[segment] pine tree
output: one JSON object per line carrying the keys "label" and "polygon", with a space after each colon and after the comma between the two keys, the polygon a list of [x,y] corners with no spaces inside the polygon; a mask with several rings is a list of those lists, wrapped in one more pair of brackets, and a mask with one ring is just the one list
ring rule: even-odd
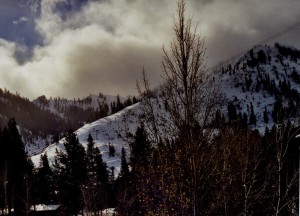
{"label": "pine tree", "polygon": [[121,102],[120,97],[121,96],[117,95],[116,109],[117,112],[123,109],[124,107],[123,103]]}
{"label": "pine tree", "polygon": [[40,166],[37,171],[35,177],[35,184],[36,182],[35,191],[35,203],[38,204],[53,204],[57,202],[57,198],[55,193],[55,189],[54,180],[53,178],[54,174],[51,168],[50,168],[48,159],[47,154],[43,154],[45,155],[41,155],[40,162]]}
{"label": "pine tree", "polygon": [[[121,173],[118,179],[118,183],[120,186],[118,208],[119,213],[124,212],[129,215],[145,215],[146,210],[145,205],[148,201],[144,200],[149,195],[146,191],[147,186],[146,182],[148,178],[147,177],[147,173],[150,168],[151,151],[150,142],[148,141],[146,133],[143,126],[137,127],[137,129],[132,141],[130,143],[130,150],[131,154],[129,160],[130,165],[132,169],[130,173],[127,177],[125,173],[129,172],[124,148],[122,150],[122,158]],[[127,201],[130,200],[130,202]]]}
{"label": "pine tree", "polygon": [[235,105],[231,102],[227,104],[229,105],[227,107],[228,111],[228,117],[230,122],[231,122],[237,119],[237,113]]}
{"label": "pine tree", "polygon": [[96,155],[96,166],[97,180],[99,193],[97,195],[97,208],[100,209],[104,209],[108,204],[108,193],[109,193],[108,189],[109,185],[108,186],[109,176],[107,168],[107,164],[103,161],[102,155],[99,151],[99,154]]}
{"label": "pine tree", "polygon": [[251,102],[250,109],[250,114],[249,121],[250,125],[256,125],[256,115],[254,113],[253,105]]}
{"label": "pine tree", "polygon": [[135,96],[134,96],[132,100],[133,104],[139,103],[138,102],[138,101]]}
{"label": "pine tree", "polygon": [[126,152],[124,147],[122,147],[121,154],[121,162],[120,177],[122,177],[127,178],[129,175],[129,170],[126,156]]}
{"label": "pine tree", "polygon": [[102,210],[105,204],[107,195],[106,190],[107,182],[103,182],[99,177],[99,175],[105,175],[106,169],[104,166],[101,154],[98,148],[96,146],[90,133],[87,140],[88,141],[86,154],[87,168],[87,179],[85,183],[85,187],[82,190],[85,204],[87,211],[96,213],[98,210]]}
{"label": "pine tree", "polygon": [[281,123],[284,117],[284,110],[282,105],[282,101],[281,98],[276,98],[276,101],[275,101],[273,110],[272,115],[273,119],[275,123]]}
{"label": "pine tree", "polygon": [[134,171],[140,167],[141,165],[144,169],[147,166],[150,160],[151,154],[151,145],[147,138],[147,134],[146,133],[143,125],[139,127],[138,127],[135,134],[133,142],[130,143],[131,156],[130,157],[130,164],[133,170]]}
{"label": "pine tree", "polygon": [[116,153],[115,147],[111,144],[109,144],[109,157],[115,157],[115,151]]}
{"label": "pine tree", "polygon": [[9,209],[14,208],[15,215],[25,215],[28,213],[30,205],[33,166],[25,151],[23,142],[18,130],[16,120],[13,118],[8,121],[8,125],[4,128],[1,139],[2,143],[2,154],[0,171],[2,179],[4,180],[2,185],[4,193],[3,198],[4,199],[3,206]]}
{"label": "pine tree", "polygon": [[242,126],[243,128],[247,128],[248,124],[248,118],[246,113],[244,112],[242,116]]}
{"label": "pine tree", "polygon": [[94,144],[93,138],[90,133],[89,133],[87,141],[88,141],[86,154],[87,170],[88,176],[94,176],[96,172],[96,158],[99,153],[100,155],[99,149],[95,147],[95,142]]}
{"label": "pine tree", "polygon": [[64,146],[66,153],[58,152],[55,165],[56,171],[58,175],[59,197],[61,205],[61,209],[62,213],[77,214],[82,210],[84,205],[83,200],[82,194],[81,187],[83,187],[87,177],[86,162],[85,150],[81,144],[80,144],[76,134],[71,130],[66,134]]}

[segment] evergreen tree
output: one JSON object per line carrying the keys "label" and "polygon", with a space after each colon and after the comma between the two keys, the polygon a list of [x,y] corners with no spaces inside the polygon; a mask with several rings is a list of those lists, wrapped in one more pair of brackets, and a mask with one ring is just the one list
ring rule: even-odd
{"label": "evergreen tree", "polygon": [[111,102],[111,106],[110,104],[111,108],[111,114],[113,114],[117,112],[116,105],[116,103],[115,102]]}
{"label": "evergreen tree", "polygon": [[[130,215],[145,215],[146,210],[144,205],[145,203],[146,193],[148,197],[147,183],[147,174],[149,170],[150,161],[151,157],[151,149],[150,142],[148,141],[146,133],[143,126],[138,127],[132,141],[129,144],[131,154],[129,160],[130,165],[132,169],[128,177],[129,178],[124,177],[127,170],[126,165],[125,150],[122,150],[122,160],[124,168],[121,169],[122,173],[120,178],[118,179],[118,183],[120,186],[118,205],[118,212]],[[130,203],[127,202],[130,200]]]}
{"label": "evergreen tree", "polygon": [[32,176],[33,168],[32,164],[25,151],[23,142],[18,130],[16,120],[13,118],[8,121],[8,125],[4,128],[1,139],[2,149],[0,173],[1,174],[0,178],[2,179],[2,188],[4,192],[3,197],[3,201],[2,205],[10,211],[14,207],[14,214],[22,216],[27,214],[29,210],[31,200],[30,200],[32,181]]}
{"label": "evergreen tree", "polygon": [[85,187],[83,189],[83,195],[85,204],[87,211],[96,213],[98,210],[102,210],[106,203],[107,197],[106,199],[107,193],[106,189],[107,187],[107,180],[100,179],[99,176],[105,175],[106,171],[106,167],[103,162],[101,154],[98,148],[96,146],[90,133],[87,140],[88,141],[86,154],[87,168],[87,179],[85,183]]}
{"label": "evergreen tree", "polygon": [[115,157],[115,153],[116,151],[114,146],[110,144],[109,145],[109,157]]}
{"label": "evergreen tree", "polygon": [[117,112],[123,109],[124,107],[123,103],[121,102],[120,97],[121,96],[117,95],[116,109]]}
{"label": "evergreen tree", "polygon": [[85,149],[83,147],[80,143],[75,133],[71,129],[66,135],[65,141],[64,145],[66,153],[60,152],[57,153],[55,166],[58,177],[59,197],[61,205],[61,210],[62,214],[66,213],[71,214],[78,214],[80,210],[82,210],[84,205],[83,200],[81,188],[83,187],[87,177]]}
{"label": "evergreen tree", "polygon": [[229,102],[227,107],[228,111],[228,117],[230,122],[236,120],[237,118],[237,112],[235,106],[231,101],[230,104]]}
{"label": "evergreen tree", "polygon": [[251,102],[250,108],[250,112],[249,123],[252,125],[256,125],[256,115],[254,113],[253,105]]}
{"label": "evergreen tree", "polygon": [[282,101],[281,98],[276,98],[276,100],[274,104],[274,108],[272,114],[273,119],[275,123],[281,123],[284,117],[284,110],[282,105]]}
{"label": "evergreen tree", "polygon": [[99,149],[95,147],[95,142],[94,144],[93,138],[90,133],[89,133],[87,141],[88,141],[86,154],[87,170],[88,176],[94,176],[96,172],[96,166],[97,166],[96,162],[96,158],[99,153],[100,155]]}
{"label": "evergreen tree", "polygon": [[108,183],[109,176],[107,168],[107,164],[104,162],[101,154],[100,154],[96,156],[97,176],[99,182],[100,180],[100,183],[104,185]]}
{"label": "evergreen tree", "polygon": [[133,105],[133,103],[131,97],[128,97],[124,102],[123,104],[125,108],[126,107]]}
{"label": "evergreen tree", "polygon": [[133,142],[130,143],[131,156],[130,157],[130,164],[134,172],[137,169],[141,166],[145,168],[149,162],[151,157],[151,145],[147,138],[147,135],[143,125],[139,127],[138,127],[135,134]]}
{"label": "evergreen tree", "polygon": [[108,182],[109,176],[107,168],[107,164],[103,161],[102,155],[99,151],[99,154],[96,155],[96,170],[97,176],[98,188],[99,192],[97,196],[97,207],[100,209],[104,209],[108,204],[108,199],[109,187]]}
{"label": "evergreen tree", "polygon": [[138,101],[135,96],[134,96],[132,100],[133,104],[139,103],[138,102]]}
{"label": "evergreen tree", "polygon": [[258,53],[258,61],[263,64],[266,64],[267,62],[267,57],[263,50],[260,50]]}
{"label": "evergreen tree", "polygon": [[244,111],[242,118],[242,126],[243,128],[247,128],[248,124],[248,118],[246,113]]}
{"label": "evergreen tree", "polygon": [[40,166],[37,171],[35,177],[35,184],[36,182],[35,191],[35,203],[38,204],[53,204],[57,202],[57,198],[56,198],[54,181],[53,176],[54,175],[52,169],[50,168],[48,159],[47,154],[43,154],[45,155],[41,155],[40,162]]}
{"label": "evergreen tree", "polygon": [[129,170],[127,161],[126,156],[126,152],[124,147],[122,147],[121,154],[121,162],[120,177],[124,177],[125,178],[129,176]]}

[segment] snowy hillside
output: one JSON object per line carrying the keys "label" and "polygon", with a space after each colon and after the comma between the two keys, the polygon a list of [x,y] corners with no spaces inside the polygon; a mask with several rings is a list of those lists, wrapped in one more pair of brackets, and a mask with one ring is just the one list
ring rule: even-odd
{"label": "snowy hillside", "polygon": [[[115,175],[119,174],[120,168],[120,160],[121,148],[123,147],[128,150],[128,146],[126,140],[126,133],[134,133],[138,125],[139,118],[137,117],[140,112],[139,103],[128,107],[117,113],[107,117],[99,119],[99,120],[89,124],[84,125],[83,127],[75,131],[81,144],[86,148],[87,146],[87,139],[90,132],[95,142],[95,146],[99,148],[102,154],[104,160],[109,168],[113,166],[115,169]],[[55,159],[56,151],[64,150],[64,138],[57,143],[48,146],[42,154],[47,153],[50,163],[53,163]],[[41,154],[38,154],[34,156],[33,155],[32,160],[35,166],[39,166],[40,158]],[[110,144],[114,146],[116,150],[115,157],[109,157],[109,146]]]}
{"label": "snowy hillside", "polygon": [[[300,52],[290,48],[282,48],[290,51],[283,53],[279,44],[277,47],[261,46],[257,46],[248,52],[234,64],[229,66],[225,69],[219,70],[212,75],[216,82],[220,83],[222,92],[226,97],[228,102],[232,103],[235,106],[237,114],[243,115],[244,113],[249,117],[251,113],[251,106],[253,106],[254,113],[256,117],[256,124],[254,127],[264,131],[265,125],[272,126],[274,122],[273,119],[272,114],[274,110],[274,105],[276,101],[280,102],[282,107],[297,112],[292,116],[299,117],[300,85]],[[226,117],[228,111],[225,104],[223,111]],[[267,123],[264,118],[264,113],[266,109],[268,120]]]}
{"label": "snowy hillside", "polygon": [[[46,124],[49,129],[41,134],[37,129],[34,133],[25,127],[24,126],[21,132],[23,140],[26,145],[26,149],[30,155],[38,154],[51,143],[56,142],[63,137],[64,133],[71,128],[73,129],[77,129],[88,123],[92,122],[117,112],[130,105],[138,101],[133,97],[125,97],[105,95],[99,93],[99,95],[93,95],[80,99],[76,99],[70,100],[62,98],[51,98],[47,99],[45,96],[41,96],[31,102],[28,101],[31,105],[44,112],[49,118],[42,121],[34,121],[38,128],[44,128]],[[51,123],[51,119],[56,119],[61,123]]]}
{"label": "snowy hillside", "polygon": [[[220,85],[221,91],[224,95],[226,99],[221,111],[227,120],[240,117],[245,119],[246,123],[263,133],[266,126],[272,127],[275,122],[281,121],[277,116],[277,112],[288,114],[293,122],[299,120],[300,106],[300,54],[298,58],[298,51],[295,51],[296,54],[289,55],[290,50],[284,54],[280,47],[256,46],[235,63],[227,68],[214,72],[210,77],[215,82]],[[126,135],[129,131],[133,135],[140,121],[141,109],[141,102],[124,109],[117,113],[85,125],[76,131],[78,137],[80,142],[86,149],[88,134],[91,133],[96,145],[101,151],[104,160],[109,167],[115,166],[115,175],[119,174],[120,166],[120,153],[123,146],[127,149],[127,157],[129,155]],[[57,144],[53,144],[46,148],[43,154],[46,153],[52,164],[56,154],[56,150],[64,150],[63,144],[64,140],[62,139]],[[116,152],[116,156],[110,158],[108,152],[109,148],[109,144],[115,146]],[[38,167],[41,153],[32,157],[34,164]],[[154,110],[162,110],[163,102],[158,99]],[[98,97],[91,97],[91,104],[99,103]],[[230,105],[235,113],[230,117],[229,110]],[[54,102],[49,101],[49,109],[52,109]],[[251,112],[255,117],[255,122],[251,122]],[[166,120],[167,115],[160,113]],[[165,122],[160,122],[166,126]],[[172,131],[172,128],[167,129]]]}

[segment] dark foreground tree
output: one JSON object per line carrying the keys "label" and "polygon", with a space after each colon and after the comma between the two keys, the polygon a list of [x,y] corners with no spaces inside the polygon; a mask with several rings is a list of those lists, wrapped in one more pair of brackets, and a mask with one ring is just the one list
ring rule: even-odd
{"label": "dark foreground tree", "polygon": [[32,164],[25,151],[23,142],[18,130],[16,121],[13,118],[9,120],[7,127],[4,128],[1,134],[1,151],[0,164],[1,196],[1,204],[2,210],[6,209],[10,212],[13,207],[15,215],[27,215],[29,211],[31,200],[32,176],[33,168]]}
{"label": "dark foreground tree", "polygon": [[125,148],[123,147],[122,146],[121,155],[121,164],[120,173],[120,177],[127,178],[129,175],[129,168],[127,160]]}
{"label": "dark foreground tree", "polygon": [[35,204],[44,204],[48,205],[49,204],[53,204],[57,203],[57,198],[55,193],[54,174],[51,168],[50,167],[48,159],[47,154],[43,154],[45,155],[41,155],[40,162],[40,166],[37,170],[35,176],[35,187],[34,185],[35,191],[34,193],[35,197]]}
{"label": "dark foreground tree", "polygon": [[102,160],[102,156],[98,148],[96,147],[91,134],[89,134],[87,141],[88,141],[86,154],[87,174],[87,178],[84,184],[81,188],[82,193],[86,211],[89,213],[93,213],[94,215],[98,215],[98,212],[107,206],[107,197],[108,177],[106,165]]}
{"label": "dark foreground tree", "polygon": [[[150,143],[147,138],[147,135],[145,131],[143,126],[137,128],[136,132],[133,138],[129,144],[131,155],[129,159],[129,163],[131,168],[130,174],[126,167],[125,158],[122,159],[123,162],[121,166],[121,170],[119,178],[117,180],[117,184],[119,188],[118,199],[118,206],[117,210],[120,215],[146,215],[149,211],[150,206],[148,202],[152,193],[150,192],[151,190],[148,186],[147,182],[148,180],[146,176],[149,168],[152,153]],[[125,151],[121,154],[125,157]],[[146,198],[148,201],[144,202]]]}
{"label": "dark foreground tree", "polygon": [[65,152],[57,152],[55,164],[55,170],[57,177],[57,182],[59,193],[59,201],[60,205],[61,215],[76,215],[83,209],[84,205],[82,193],[81,189],[84,185],[87,178],[86,161],[85,151],[83,147],[80,143],[75,133],[71,129],[66,135],[64,144]]}

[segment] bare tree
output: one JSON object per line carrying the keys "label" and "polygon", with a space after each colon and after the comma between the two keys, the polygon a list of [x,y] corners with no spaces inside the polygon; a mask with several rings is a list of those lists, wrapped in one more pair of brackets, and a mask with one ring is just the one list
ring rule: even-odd
{"label": "bare tree", "polygon": [[[143,100],[143,108],[146,115],[146,123],[150,132],[149,136],[156,145],[165,145],[160,152],[167,151],[174,151],[173,155],[177,160],[177,165],[181,168],[184,175],[181,179],[177,179],[178,184],[176,190],[190,194],[185,197],[188,201],[190,211],[187,215],[199,215],[199,206],[201,182],[204,178],[203,158],[201,155],[208,144],[211,138],[213,130],[210,125],[217,109],[218,109],[222,98],[217,84],[207,78],[204,39],[197,34],[197,27],[192,27],[192,18],[185,18],[186,5],[184,0],[178,1],[177,16],[174,20],[174,24],[173,28],[175,36],[170,45],[170,50],[163,47],[162,67],[163,73],[163,83],[161,87],[160,98],[154,98],[151,89],[150,91],[145,73],[142,82],[144,89],[138,83],[138,89]],[[168,169],[175,164],[168,160],[164,165],[163,169]],[[178,169],[174,168],[171,172],[174,176],[178,174]],[[169,157],[169,160],[174,160]]]}
{"label": "bare tree", "polygon": [[200,195],[198,189],[200,186],[203,173],[200,173],[202,164],[200,160],[203,149],[210,137],[212,131],[207,128],[218,107],[220,100],[219,90],[217,84],[207,81],[207,76],[204,41],[197,33],[197,27],[193,28],[191,18],[186,19],[185,14],[186,6],[184,1],[178,1],[177,17],[174,26],[175,37],[171,43],[170,53],[163,47],[163,58],[162,62],[164,77],[163,93],[163,98],[166,103],[167,110],[170,114],[171,123],[175,126],[175,131],[177,131],[177,136],[183,136],[178,144],[183,146],[180,148],[183,152],[182,157],[188,159],[184,162],[187,163],[186,168],[189,175],[189,185],[188,191],[190,195],[191,210],[190,215],[199,215],[199,201]]}
{"label": "bare tree", "polygon": [[299,163],[291,163],[292,161],[290,157],[289,152],[293,151],[291,146],[292,142],[292,139],[295,139],[296,134],[299,130],[294,131],[286,119],[281,125],[277,125],[276,130],[276,134],[274,142],[275,146],[275,160],[276,162],[273,167],[273,171],[275,182],[275,202],[273,206],[275,215],[280,215],[288,212],[290,215],[298,209],[299,211],[299,205],[297,208],[297,202],[299,198],[299,194],[295,193],[295,189],[299,188]]}
{"label": "bare tree", "polygon": [[[217,147],[211,152],[216,152],[213,164],[217,163],[213,179],[216,181],[212,183],[217,189],[215,193],[214,204],[210,210],[214,213],[221,209],[224,215],[259,215],[257,211],[261,208],[260,204],[266,199],[266,188],[269,181],[269,173],[263,171],[267,168],[264,160],[268,161],[268,158],[264,158],[264,153],[262,139],[259,134],[249,129],[241,128],[237,126],[226,126],[225,128],[221,129],[217,138],[213,144]],[[213,186],[209,188],[215,188]]]}

